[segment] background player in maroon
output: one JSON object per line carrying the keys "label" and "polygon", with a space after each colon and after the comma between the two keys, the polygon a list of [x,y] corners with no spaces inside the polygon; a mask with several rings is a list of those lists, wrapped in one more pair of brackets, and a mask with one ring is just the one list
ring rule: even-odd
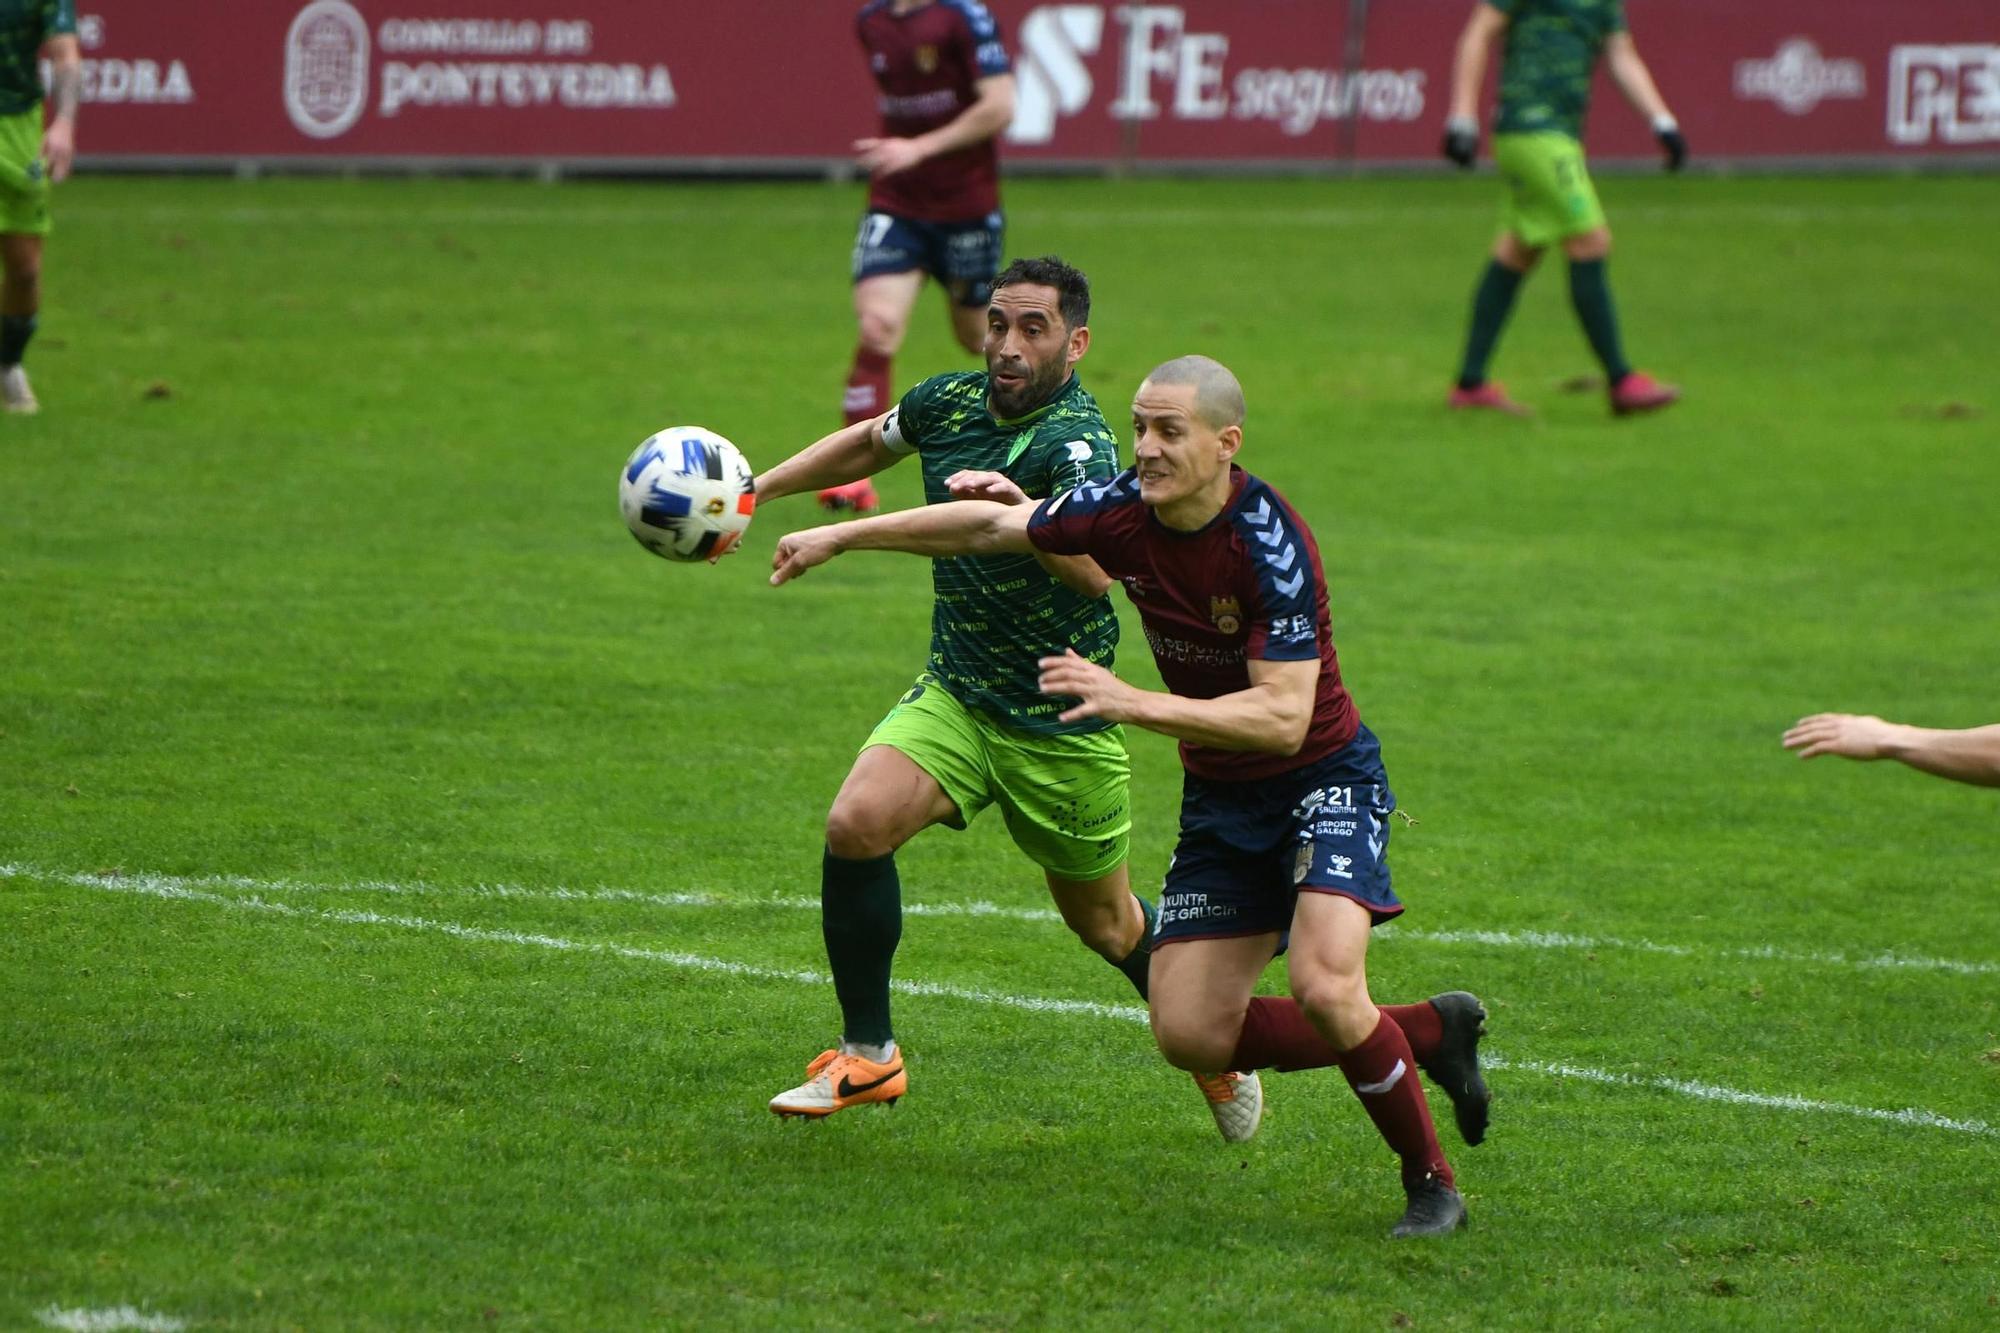
{"label": "background player in maroon", "polygon": [[[1013,120],[1015,87],[1009,59],[995,20],[978,0],[873,0],[858,13],[857,31],[879,91],[881,134],[855,141],[857,162],[871,177],[868,207],[856,238],[852,262],[857,344],[843,400],[844,425],[872,419],[890,407],[892,357],[900,347],[927,274],[945,289],[955,337],[969,353],[981,351],[992,279],[1000,267],[1004,226],[998,191],[997,138]],[[879,504],[871,480],[861,479],[820,492],[820,503],[831,509],[873,510]]]}
{"label": "background player in maroon", "polygon": [[[924,553],[1023,551],[1090,556],[1129,592],[1170,692],[1140,690],[1071,651],[1042,659],[1041,691],[1079,701],[1060,716],[1129,722],[1178,738],[1186,774],[1179,840],[1159,905],[1148,1000],[1157,1042],[1169,1062],[1186,1069],[1300,1068],[1336,1062],[1384,1139],[1399,1157],[1408,1205],[1392,1236],[1435,1235],[1458,1228],[1466,1214],[1412,1066],[1422,1066],[1451,1096],[1469,1143],[1484,1136],[1489,1098],[1475,1055],[1485,1013],[1474,997],[1457,991],[1420,1004],[1378,1009],[1368,991],[1364,961],[1371,928],[1404,910],[1390,887],[1385,855],[1394,803],[1377,745],[1340,679],[1319,552],[1310,530],[1275,490],[1232,464],[1242,440],[1243,396],[1234,376],[1208,357],[1183,357],[1155,369],[1133,400],[1135,468],[1035,506],[966,501],[787,536],[776,551],[774,581],[782,582],[846,549],[894,549]],[[1252,987],[1289,932],[1290,1002],[1252,1000]]]}

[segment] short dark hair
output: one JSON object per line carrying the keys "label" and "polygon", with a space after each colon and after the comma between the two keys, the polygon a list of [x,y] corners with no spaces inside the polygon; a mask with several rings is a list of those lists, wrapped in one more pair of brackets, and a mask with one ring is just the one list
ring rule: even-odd
{"label": "short dark hair", "polygon": [[1072,330],[1086,326],[1090,313],[1090,282],[1083,272],[1067,264],[1059,256],[1050,255],[1031,259],[1015,259],[992,282],[994,290],[1013,285],[1027,284],[1047,286],[1059,292],[1058,308],[1066,326]]}

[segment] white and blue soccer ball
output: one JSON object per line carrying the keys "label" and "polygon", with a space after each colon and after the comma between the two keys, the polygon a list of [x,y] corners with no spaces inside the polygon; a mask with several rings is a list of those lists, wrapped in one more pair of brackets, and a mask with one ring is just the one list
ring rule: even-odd
{"label": "white and blue soccer ball", "polygon": [[744,455],[727,439],[699,426],[665,428],[648,437],[633,452],[620,474],[619,507],[628,529],[641,544],[658,555],[677,562],[715,559],[733,547],[750,523],[754,507],[754,475]]}

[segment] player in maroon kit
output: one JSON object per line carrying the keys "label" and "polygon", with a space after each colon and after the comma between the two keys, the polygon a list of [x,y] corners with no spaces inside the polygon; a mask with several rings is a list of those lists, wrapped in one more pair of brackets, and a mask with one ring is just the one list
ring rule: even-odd
{"label": "player in maroon kit", "polygon": [[[1454,991],[1417,1004],[1377,1008],[1369,995],[1364,964],[1371,927],[1402,913],[1385,860],[1393,798],[1374,735],[1362,724],[1338,671],[1320,555],[1310,530],[1275,489],[1232,464],[1242,440],[1243,396],[1233,374],[1209,357],[1183,357],[1158,367],[1134,396],[1135,466],[1116,477],[1033,505],[995,473],[960,474],[953,493],[994,496],[790,534],[778,544],[772,582],[781,583],[847,549],[894,549],[930,555],[1035,551],[1092,557],[1133,599],[1169,693],[1138,689],[1069,650],[1041,659],[1041,691],[1079,701],[1059,716],[1127,722],[1179,738],[1185,777],[1179,839],[1161,896],[1148,995],[1155,1038],[1169,1062],[1184,1069],[1296,1069],[1338,1064],[1382,1136],[1399,1157],[1408,1205],[1392,1236],[1441,1235],[1467,1217],[1412,1066],[1421,1067],[1450,1097],[1467,1143],[1483,1139],[1491,1100],[1476,1059],[1485,1013],[1475,996]],[[1251,997],[1255,982],[1288,935],[1291,1000]]]}
{"label": "player in maroon kit", "polygon": [[[858,341],[842,404],[845,425],[879,417],[891,404],[891,360],[901,344],[927,273],[945,288],[956,338],[969,353],[982,351],[991,281],[1000,268],[1004,222],[999,202],[996,140],[1012,120],[1015,88],[1011,65],[994,19],[978,0],[872,0],[860,10],[856,28],[880,92],[881,135],[854,142],[858,165],[872,177],[867,210],[855,242],[852,265]],[[865,475],[818,493],[822,506],[838,510],[872,511],[879,504],[872,482]]]}

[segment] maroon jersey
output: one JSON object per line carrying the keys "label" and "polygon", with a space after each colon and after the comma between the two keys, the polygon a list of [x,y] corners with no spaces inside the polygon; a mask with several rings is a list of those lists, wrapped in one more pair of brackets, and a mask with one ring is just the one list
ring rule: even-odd
{"label": "maroon jersey", "polygon": [[[977,80],[1010,72],[1011,66],[995,20],[978,0],[934,0],[899,16],[887,0],[873,0],[860,11],[856,28],[880,91],[881,132],[884,137],[911,138],[949,123],[977,100]],[[908,170],[872,180],[868,209],[920,221],[957,222],[981,218],[999,209],[997,144],[989,140],[929,159]]]}
{"label": "maroon jersey", "polygon": [[1202,778],[1239,782],[1297,769],[1347,746],[1359,727],[1358,713],[1341,680],[1332,634],[1324,574],[1316,542],[1303,520],[1270,485],[1232,465],[1231,495],[1220,514],[1197,532],[1183,533],[1162,525],[1140,498],[1137,476],[1130,468],[1109,482],[1082,486],[1040,504],[1029,523],[1028,536],[1037,548],[1055,554],[1089,556],[1122,585],[1139,612],[1162,677],[1173,694],[1211,699],[1250,688],[1247,660],[1290,661],[1318,658],[1321,665],[1313,714],[1302,749],[1294,755],[1220,749],[1181,742],[1185,770]]}

